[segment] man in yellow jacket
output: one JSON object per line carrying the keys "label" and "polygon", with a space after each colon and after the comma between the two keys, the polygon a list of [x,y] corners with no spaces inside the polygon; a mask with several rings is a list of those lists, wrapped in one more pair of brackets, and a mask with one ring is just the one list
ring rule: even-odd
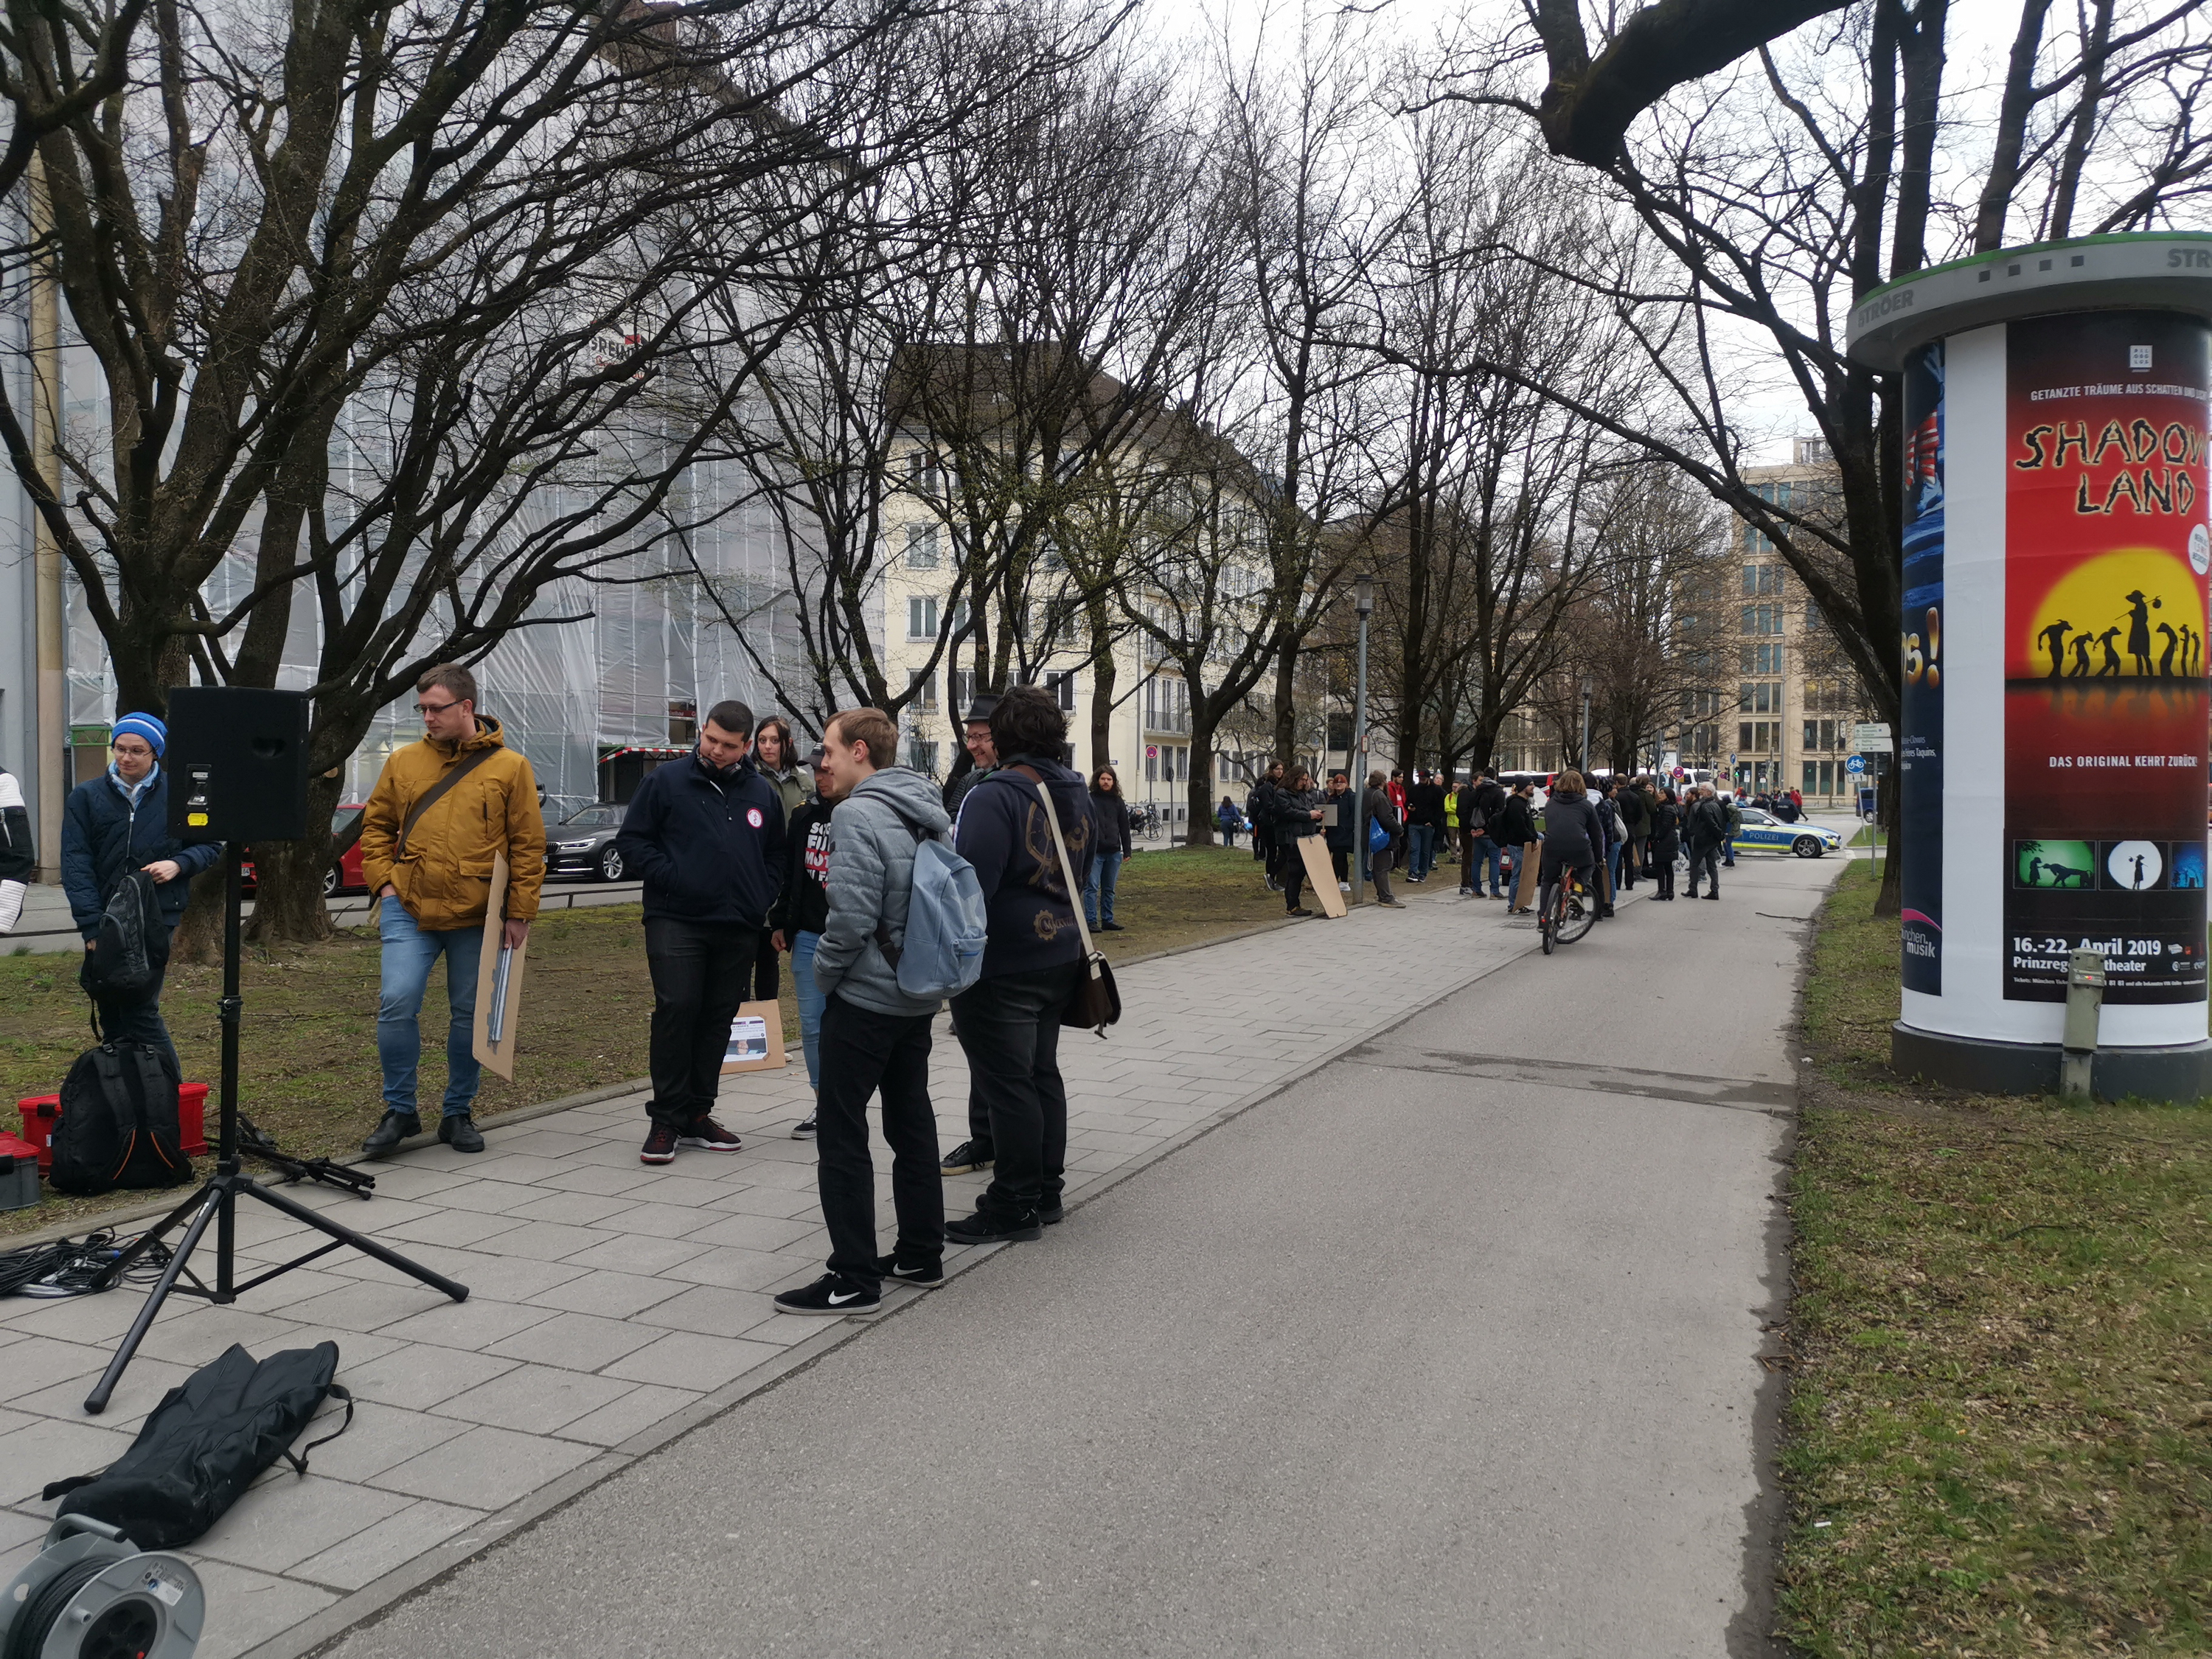
{"label": "man in yellow jacket", "polygon": [[544,868],[544,835],[533,775],[527,759],[506,746],[497,720],[476,714],[477,686],[466,668],[441,664],[418,679],[416,705],[427,735],[390,756],[365,808],[360,836],[365,884],[378,898],[382,951],[377,1046],[383,1074],[384,1116],[364,1144],[364,1152],[380,1157],[421,1130],[416,1096],[421,1045],[419,1015],[430,969],[444,955],[450,1013],[447,1049],[449,1073],[438,1137],[461,1152],[482,1152],[485,1144],[471,1115],[481,1071],[473,1054],[473,1024],[479,964],[495,855],[504,852],[509,866],[503,942],[520,946],[538,909]]}

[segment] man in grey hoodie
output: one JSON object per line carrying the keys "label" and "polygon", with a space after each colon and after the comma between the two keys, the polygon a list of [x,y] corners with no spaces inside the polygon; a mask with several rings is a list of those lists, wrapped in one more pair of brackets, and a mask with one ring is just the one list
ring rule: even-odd
{"label": "man in grey hoodie", "polygon": [[[836,1316],[876,1311],[884,1276],[925,1286],[941,1284],[945,1220],[935,1120],[927,1087],[933,1020],[941,1004],[906,995],[884,948],[903,943],[916,843],[923,839],[947,841],[950,822],[933,781],[917,772],[886,763],[896,751],[896,727],[880,709],[841,711],[824,728],[823,766],[841,795],[830,832],[825,925],[813,958],[816,985],[825,999],[820,1029],[821,1071],[817,1108],[819,1193],[831,1246],[826,1273],[811,1285],[775,1297],[779,1310]],[[891,1149],[897,1240],[892,1255],[876,1255],[874,1178],[868,1139],[867,1103],[880,1091],[884,1137]]]}

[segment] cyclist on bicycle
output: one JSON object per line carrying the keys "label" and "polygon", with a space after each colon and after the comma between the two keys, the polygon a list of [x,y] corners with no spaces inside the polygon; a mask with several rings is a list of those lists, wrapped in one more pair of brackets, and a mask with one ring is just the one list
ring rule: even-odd
{"label": "cyclist on bicycle", "polygon": [[1550,917],[1553,888],[1564,870],[1580,881],[1585,889],[1595,895],[1594,872],[1596,848],[1601,844],[1595,810],[1586,792],[1583,779],[1577,770],[1559,773],[1551,789],[1546,808],[1540,873],[1539,917]]}

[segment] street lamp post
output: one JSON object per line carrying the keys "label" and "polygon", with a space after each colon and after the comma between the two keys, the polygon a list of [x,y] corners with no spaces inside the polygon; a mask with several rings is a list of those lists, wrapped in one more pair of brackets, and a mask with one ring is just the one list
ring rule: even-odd
{"label": "street lamp post", "polygon": [[1582,682],[1580,693],[1581,710],[1581,738],[1578,752],[1582,771],[1587,775],[1591,770],[1589,746],[1591,704],[1591,690],[1588,680]]}
{"label": "street lamp post", "polygon": [[1358,619],[1357,671],[1351,766],[1354,820],[1350,860],[1352,905],[1363,902],[1368,836],[1364,801],[1369,620],[1373,608],[1373,585],[1371,577],[1362,574],[1355,581],[1355,605]]}

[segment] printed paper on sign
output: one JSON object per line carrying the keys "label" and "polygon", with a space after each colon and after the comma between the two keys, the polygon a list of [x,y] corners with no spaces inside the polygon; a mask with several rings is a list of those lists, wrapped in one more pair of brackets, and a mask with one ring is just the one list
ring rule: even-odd
{"label": "printed paper on sign", "polygon": [[720,1070],[722,1074],[783,1067],[787,1062],[782,1039],[782,1014],[777,1002],[764,1000],[743,1004],[732,1021]]}
{"label": "printed paper on sign", "polygon": [[2206,388],[2212,374],[2212,329],[2179,313],[2115,313],[2033,319],[2007,329],[2005,840],[2011,869],[2004,890],[2003,996],[2016,1001],[2063,1001],[2070,951],[2094,948],[2105,956],[2106,1004],[2201,1004],[2206,996],[2206,902],[2202,881],[2207,801]]}

